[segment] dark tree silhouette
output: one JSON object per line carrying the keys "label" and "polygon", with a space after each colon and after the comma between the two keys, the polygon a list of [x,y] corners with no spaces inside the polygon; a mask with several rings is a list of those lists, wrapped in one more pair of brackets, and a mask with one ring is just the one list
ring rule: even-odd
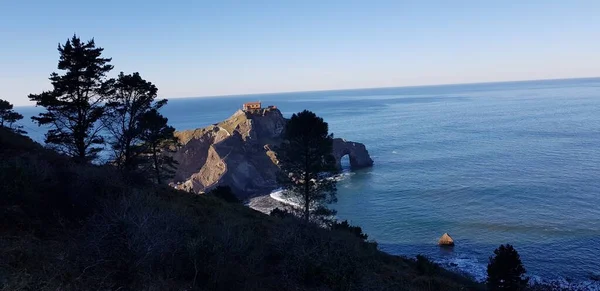
{"label": "dark tree silhouette", "polygon": [[27,133],[22,130],[22,126],[18,125],[15,125],[15,123],[23,118],[23,116],[17,112],[13,111],[13,104],[12,104],[5,100],[0,99],[0,127],[4,127],[9,129],[14,132],[21,134]]}
{"label": "dark tree silhouette", "polygon": [[239,203],[240,201],[229,186],[218,186],[213,189],[206,194],[211,195],[218,198],[230,203]]}
{"label": "dark tree silhouette", "polygon": [[274,208],[270,213],[269,215],[275,217],[284,218],[293,217],[298,218],[284,209],[276,208]]}
{"label": "dark tree silhouette", "polygon": [[335,214],[334,210],[328,209],[325,204],[337,202],[336,193],[336,180],[329,177],[338,170],[332,152],[333,135],[328,133],[328,124],[312,112],[305,110],[297,114],[294,114],[285,126],[284,140],[279,148],[277,153],[282,173],[279,178],[279,182],[283,189],[286,196],[295,198],[293,199],[299,203],[301,216],[306,222],[330,217]]}
{"label": "dark tree silhouette", "polygon": [[487,285],[490,290],[523,290],[527,285],[529,279],[524,276],[526,272],[519,255],[510,243],[505,245],[500,245],[500,247],[494,251],[495,256],[489,257],[489,263],[487,267]]}
{"label": "dark tree silhouette", "polygon": [[50,80],[54,89],[40,94],[30,94],[29,99],[36,102],[37,106],[45,107],[46,111],[31,119],[41,125],[50,125],[51,129],[46,133],[45,142],[54,145],[56,149],[75,158],[76,161],[81,163],[94,160],[101,149],[98,145],[103,144],[104,140],[101,134],[102,127],[99,121],[104,112],[103,103],[110,93],[111,87],[105,80],[105,75],[114,67],[108,63],[112,59],[100,57],[104,48],[97,48],[93,39],[87,42],[83,42],[75,35],[63,45],[59,44],[58,49],[60,56],[57,68],[65,74],[51,73]]}
{"label": "dark tree silhouette", "polygon": [[158,184],[162,184],[165,178],[171,177],[174,172],[177,163],[170,155],[166,154],[169,150],[174,150],[178,144],[178,140],[174,135],[175,129],[167,124],[168,119],[160,114],[156,109],[151,109],[140,116],[140,127],[142,131],[140,139],[145,149],[145,155],[150,158],[149,164],[155,180]]}
{"label": "dark tree silhouette", "polygon": [[436,263],[426,256],[419,254],[416,257],[416,268],[419,274],[423,276],[434,276],[438,274],[440,270],[440,266]]}
{"label": "dark tree silhouette", "polygon": [[125,75],[122,71],[116,80],[111,80],[114,88],[114,93],[109,99],[106,105],[106,112],[103,118],[103,123],[107,130],[111,134],[110,143],[114,153],[114,161],[116,165],[123,169],[131,171],[137,168],[141,161],[140,157],[144,153],[145,149],[141,139],[144,132],[140,122],[142,116],[151,110],[158,110],[167,103],[167,100],[162,100],[155,102],[158,90],[155,85],[145,80],[137,72],[130,75]]}
{"label": "dark tree silhouette", "polygon": [[344,220],[345,221],[337,222],[333,223],[331,228],[334,230],[338,230],[345,231],[349,232],[355,235],[364,241],[367,241],[368,237],[368,235],[364,233],[363,234],[362,228],[358,226],[354,226],[350,225],[348,221]]}

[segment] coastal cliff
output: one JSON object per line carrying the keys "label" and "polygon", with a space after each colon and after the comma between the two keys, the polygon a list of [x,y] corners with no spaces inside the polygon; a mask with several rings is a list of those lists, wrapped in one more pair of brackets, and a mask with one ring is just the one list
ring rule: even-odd
{"label": "coastal cliff", "polygon": [[[219,185],[229,185],[241,199],[272,191],[277,187],[276,177],[279,171],[276,152],[274,151],[281,141],[285,125],[287,121],[277,108],[267,108],[258,110],[246,111],[239,110],[226,120],[204,128],[176,132],[176,136],[180,139],[181,147],[172,155],[179,164],[171,185],[178,189],[196,193],[205,192]],[[342,139],[336,137],[333,142],[333,154],[339,165],[342,157],[348,154],[351,167],[355,169],[372,166],[373,162],[366,148],[363,144]]]}

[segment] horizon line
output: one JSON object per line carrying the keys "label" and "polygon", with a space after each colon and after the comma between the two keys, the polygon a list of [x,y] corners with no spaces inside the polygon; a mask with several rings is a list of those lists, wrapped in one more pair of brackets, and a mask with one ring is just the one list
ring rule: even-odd
{"label": "horizon line", "polygon": [[[499,81],[476,82],[456,83],[429,84],[419,85],[395,86],[351,88],[341,88],[317,90],[293,91],[267,92],[243,94],[203,95],[205,96],[190,96],[174,97],[156,98],[159,99],[165,99],[169,100],[176,99],[209,98],[217,98],[240,97],[246,96],[269,95],[303,93],[333,92],[340,91],[352,91],[365,90],[382,89],[405,88],[432,87],[450,86],[471,85],[496,84],[503,83],[513,83],[526,82],[547,81],[578,80],[587,79],[600,79],[600,76],[595,76],[591,77],[574,77],[560,78],[538,79],[519,80]],[[14,105],[14,107],[33,107],[37,105],[32,104],[30,105]]]}
{"label": "horizon line", "polygon": [[162,99],[170,99],[168,98],[177,99],[202,98],[236,97],[262,95],[290,94],[297,93],[308,93],[327,92],[344,91],[363,90],[382,89],[405,88],[430,87],[461,85],[477,85],[503,83],[533,82],[540,81],[553,81],[587,79],[600,79],[600,76],[595,76],[591,77],[574,77],[560,78],[538,79],[517,80],[501,81],[472,82],[462,83],[453,83],[431,84],[417,85],[395,86],[374,87],[348,88],[325,89],[315,90],[290,91],[270,92],[266,92],[243,94],[231,94],[213,95],[193,96],[171,97],[167,97]]}

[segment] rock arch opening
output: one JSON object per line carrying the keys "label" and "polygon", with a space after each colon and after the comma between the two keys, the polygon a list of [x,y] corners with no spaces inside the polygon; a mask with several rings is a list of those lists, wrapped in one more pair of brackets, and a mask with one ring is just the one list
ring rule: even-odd
{"label": "rock arch opening", "polygon": [[340,164],[339,166],[341,171],[344,172],[350,171],[351,169],[350,157],[349,154],[344,154],[340,159]]}
{"label": "rock arch opening", "polygon": [[347,141],[342,139],[337,138],[333,140],[333,150],[332,154],[336,160],[339,170],[346,170],[346,167],[353,170],[361,168],[366,167],[372,166],[373,162],[368,153],[364,145],[359,143]]}
{"label": "rock arch opening", "polygon": [[362,167],[357,159],[356,155],[351,151],[343,151],[336,157],[338,168],[341,171],[349,171],[357,169]]}

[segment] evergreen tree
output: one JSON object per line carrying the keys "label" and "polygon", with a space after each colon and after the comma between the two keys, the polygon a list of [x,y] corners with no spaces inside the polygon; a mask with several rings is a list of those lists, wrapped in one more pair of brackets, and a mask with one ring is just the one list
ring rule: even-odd
{"label": "evergreen tree", "polygon": [[500,245],[500,247],[494,251],[495,256],[489,257],[489,263],[487,267],[487,285],[490,290],[523,290],[527,285],[529,279],[524,276],[526,272],[519,255],[512,245],[508,244],[506,245]]}
{"label": "evergreen tree", "polygon": [[83,42],[75,35],[63,45],[58,45],[59,56],[58,69],[65,72],[61,75],[55,72],[49,78],[53,87],[52,91],[29,95],[30,100],[35,101],[37,106],[45,107],[46,111],[31,119],[41,125],[47,125],[51,127],[45,137],[46,143],[53,145],[60,151],[73,157],[78,162],[82,163],[94,160],[101,149],[100,145],[104,143],[104,139],[101,134],[102,127],[99,121],[104,112],[103,103],[110,93],[111,87],[105,80],[105,75],[114,67],[108,63],[112,59],[100,57],[104,48],[97,48],[93,39],[87,42]]}
{"label": "evergreen tree", "polygon": [[16,133],[22,134],[27,133],[22,130],[22,126],[18,125],[15,125],[15,123],[23,118],[23,116],[17,112],[13,111],[13,104],[12,104],[5,100],[0,99],[0,127],[5,127]]}
{"label": "evergreen tree", "polygon": [[336,161],[332,155],[333,135],[328,133],[328,124],[312,112],[305,110],[297,114],[294,114],[285,126],[284,140],[277,152],[282,175],[278,178],[286,196],[291,197],[298,202],[301,209],[297,209],[306,222],[311,221],[326,220],[336,213],[324,204],[337,202],[336,193],[336,181],[330,178],[331,174],[337,171]]}
{"label": "evergreen tree", "polygon": [[346,231],[351,233],[355,235],[364,241],[367,241],[368,237],[368,235],[364,233],[361,227],[357,226],[350,225],[348,221],[346,220],[340,222],[338,221],[334,222],[331,227],[332,230],[337,230]]}
{"label": "evergreen tree", "polygon": [[152,108],[140,117],[140,127],[142,131],[140,139],[145,149],[145,153],[149,160],[147,164],[151,170],[154,178],[158,184],[162,184],[165,178],[171,177],[174,172],[177,162],[171,156],[165,153],[172,150],[179,144],[178,140],[174,135],[175,129],[167,124],[168,119],[160,114],[157,109]]}
{"label": "evergreen tree", "polygon": [[137,72],[130,75],[125,75],[122,71],[116,80],[112,80],[114,89],[114,93],[109,99],[106,105],[106,113],[103,119],[107,131],[111,133],[110,143],[114,153],[114,162],[120,167],[130,171],[135,169],[139,165],[140,157],[145,150],[141,140],[144,130],[141,126],[140,120],[143,115],[151,110],[157,110],[167,103],[167,100],[162,100],[155,102],[158,90],[155,85],[145,80]]}

